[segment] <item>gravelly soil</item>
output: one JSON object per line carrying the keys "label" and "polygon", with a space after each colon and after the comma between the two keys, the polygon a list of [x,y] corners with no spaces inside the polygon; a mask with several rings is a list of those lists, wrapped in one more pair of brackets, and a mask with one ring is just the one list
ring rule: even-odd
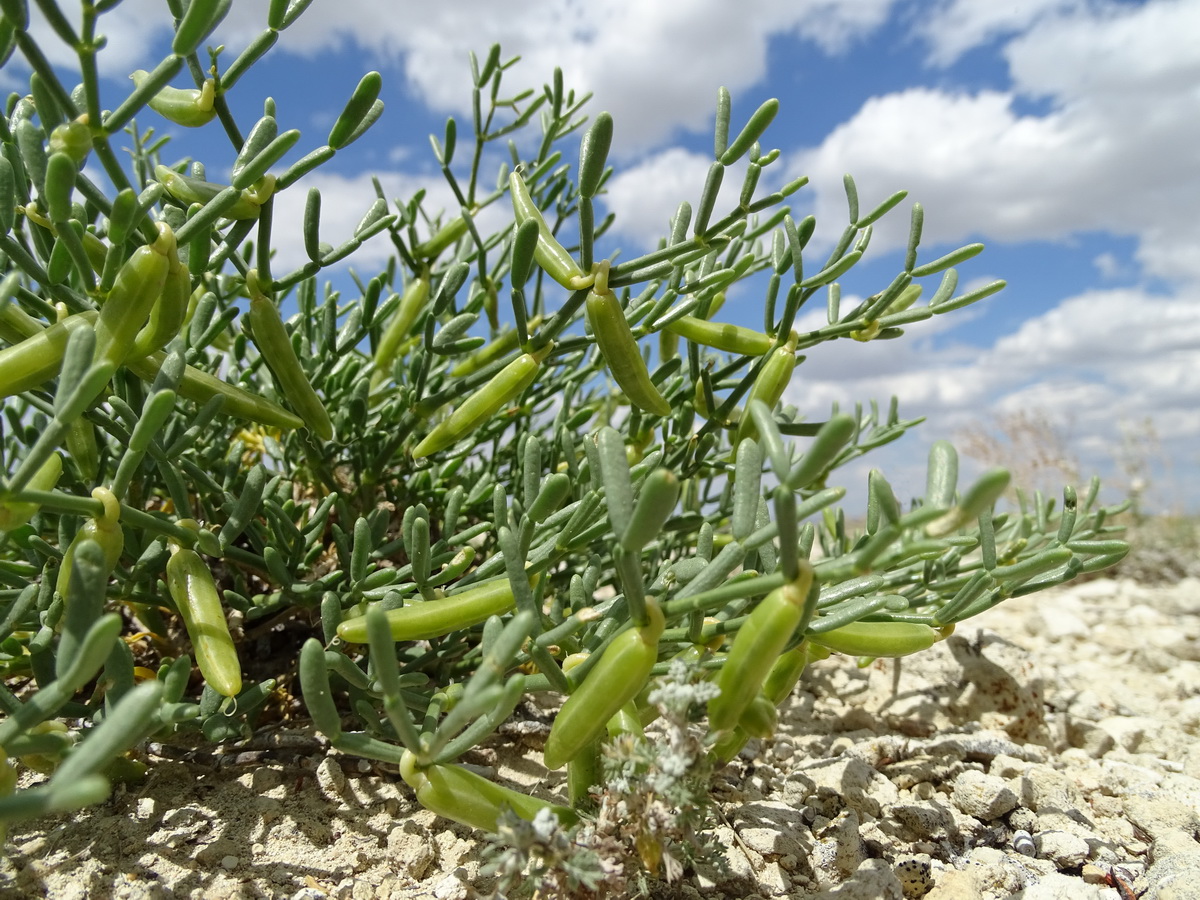
{"label": "gravelly soil", "polygon": [[[1167,587],[1107,579],[1008,602],[920,657],[858,669],[836,656],[807,671],[773,741],[753,742],[736,762],[718,773],[714,787],[725,820],[716,835],[727,850],[728,876],[691,872],[656,896],[777,897],[1075,900],[1181,900],[1200,896],[1200,580],[1188,578]],[[409,789],[393,775],[356,760],[325,755],[303,734],[278,736],[284,746],[219,767],[178,760],[160,760],[145,784],[81,814],[14,827],[0,870],[0,897],[108,898],[464,898],[489,894],[472,834],[417,807]],[[561,778],[540,768],[535,737],[498,743],[484,756],[502,780],[550,795],[561,790]]]}

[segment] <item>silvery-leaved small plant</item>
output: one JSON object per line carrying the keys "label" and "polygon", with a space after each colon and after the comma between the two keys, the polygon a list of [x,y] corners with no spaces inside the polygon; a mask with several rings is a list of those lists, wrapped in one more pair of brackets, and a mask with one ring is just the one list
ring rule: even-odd
{"label": "silvery-leaved small plant", "polygon": [[[995,511],[1010,475],[999,468],[961,485],[953,446],[934,443],[923,496],[898,498],[880,471],[870,471],[864,529],[849,527],[838,470],[917,425],[891,404],[818,409],[788,392],[808,350],[826,342],[900,339],[907,328],[987,298],[1003,281],[959,292],[957,268],[983,249],[974,243],[929,260],[921,251],[922,207],[910,205],[908,243],[895,276],[863,301],[843,302],[841,283],[870,248],[873,224],[905,203],[904,190],[865,205],[846,176],[847,221],[818,243],[813,216],[794,217],[788,201],[807,180],[783,181],[768,126],[785,108],[773,99],[747,115],[718,93],[711,166],[646,253],[620,247],[606,193],[609,145],[622,123],[602,112],[590,117],[559,71],[539,90],[498,46],[471,60],[473,115],[431,139],[437,164],[456,201],[449,210],[379,191],[348,235],[322,220],[322,195],[305,177],[336,156],[355,161],[355,141],[384,116],[379,73],[345,81],[346,104],[324,136],[262,97],[257,121],[239,120],[227,99],[309,2],[272,0],[260,34],[232,59],[219,45],[228,4],[165,0],[176,24],[168,54],[139,66],[123,96],[99,90],[108,57],[100,37],[111,3],[84,2],[75,21],[53,0],[38,0],[50,30],[32,29],[27,0],[0,0],[0,63],[30,70],[28,91],[10,95],[0,122],[0,425],[0,824],[80,808],[145,769],[144,743],[210,747],[244,739],[288,714],[293,693],[336,750],[394,765],[421,804],[449,821],[512,841],[527,862],[564,855],[559,834],[597,834],[598,863],[567,859],[567,884],[610,877],[605,849],[633,845],[646,873],[673,878],[703,840],[706,773],[775,729],[776,715],[810,660],[836,652],[864,659],[919,653],[991,606],[1113,565],[1127,550],[1094,481],[1056,497],[1019,493],[1016,507]],[[559,702],[542,760],[566,785],[531,795],[460,764],[535,693]],[[276,255],[275,198],[303,191],[303,263],[288,270]],[[385,265],[365,271],[359,248],[382,235],[395,251]],[[735,323],[721,305],[735,287],[762,324]],[[226,151],[192,155],[195,129],[229,138]],[[825,324],[801,331],[804,307],[824,307]],[[744,168],[732,206],[720,188]],[[664,728],[666,742],[644,743],[645,728]],[[25,767],[47,777],[18,790]],[[676,658],[704,677],[671,675]]]}

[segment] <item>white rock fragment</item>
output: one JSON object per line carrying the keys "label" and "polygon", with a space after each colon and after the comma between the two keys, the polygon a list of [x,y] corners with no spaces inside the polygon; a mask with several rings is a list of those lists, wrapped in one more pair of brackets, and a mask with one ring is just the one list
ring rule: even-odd
{"label": "white rock fragment", "polygon": [[1037,835],[1035,841],[1038,856],[1051,861],[1060,869],[1074,869],[1080,867],[1090,856],[1090,848],[1086,840],[1076,835],[1063,831],[1046,831]]}
{"label": "white rock fragment", "polygon": [[316,780],[322,795],[328,800],[339,800],[346,787],[346,777],[340,765],[332,757],[325,757],[319,763],[316,770]]}
{"label": "white rock fragment", "polygon": [[981,890],[977,872],[973,870],[948,870],[938,878],[932,890],[925,896],[925,900],[984,900],[984,895]]}
{"label": "white rock fragment", "polygon": [[884,860],[868,859],[860,865],[850,878],[835,889],[824,891],[814,896],[813,900],[904,900],[902,885],[893,873],[891,868]]}
{"label": "white rock fragment", "polygon": [[1035,883],[1024,888],[1019,895],[1022,900],[1102,900],[1103,896],[1099,886],[1085,883],[1074,877],[1054,873],[1040,877]]}
{"label": "white rock fragment", "polygon": [[1169,832],[1180,830],[1194,834],[1200,826],[1200,818],[1195,809],[1187,804],[1174,799],[1159,797],[1148,798],[1134,796],[1126,799],[1124,805],[1124,813],[1130,821],[1153,838],[1157,838]]}
{"label": "white rock fragment", "polygon": [[974,770],[966,770],[955,779],[951,799],[962,812],[986,822],[999,818],[1012,810],[1018,803],[1017,796],[1005,780]]}
{"label": "white rock fragment", "polygon": [[432,896],[438,900],[465,900],[468,893],[466,884],[459,878],[460,869],[446,875],[435,883],[432,888]]}

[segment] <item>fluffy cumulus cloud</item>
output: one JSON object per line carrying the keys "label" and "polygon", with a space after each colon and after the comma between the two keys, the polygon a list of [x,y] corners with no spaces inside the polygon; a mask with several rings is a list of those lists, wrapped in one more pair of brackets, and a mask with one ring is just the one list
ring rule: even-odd
{"label": "fluffy cumulus cloud", "polygon": [[1085,7],[1083,0],[1010,0],[1004,3],[982,3],[977,0],[941,0],[926,7],[915,24],[914,31],[928,42],[930,49],[930,62],[935,65],[949,65],[957,60],[966,52],[981,44],[1028,29],[1033,24],[1052,15],[1075,11]]}
{"label": "fluffy cumulus cloud", "polygon": [[[831,0],[752,0],[734,5],[720,0],[687,0],[671,3],[646,3],[635,0],[538,0],[499,8],[490,0],[408,5],[401,11],[389,0],[349,0],[336,4],[315,4],[285,37],[287,47],[315,52],[337,42],[350,42],[402,63],[412,88],[433,108],[465,113],[470,87],[464,62],[468,51],[482,52],[498,41],[507,55],[522,55],[525,71],[539,78],[561,65],[567,85],[595,95],[595,107],[611,110],[618,124],[617,149],[638,149],[654,146],[679,127],[700,128],[711,114],[717,86],[724,84],[734,90],[760,82],[765,72],[767,39],[793,33],[833,52],[843,48],[859,34],[882,25],[894,0],[863,0],[849,4]],[[643,101],[651,86],[657,101],[652,107]]]}
{"label": "fluffy cumulus cloud", "polygon": [[[819,144],[796,157],[795,169],[812,177],[817,216],[842,214],[841,173],[853,171],[864,201],[903,187],[927,206],[926,241],[964,241],[979,235],[1005,241],[1060,240],[1080,231],[1099,231],[1135,237],[1139,261],[1148,275],[1200,281],[1199,228],[1193,211],[1200,196],[1200,177],[1191,152],[1200,140],[1200,62],[1191,37],[1200,32],[1200,4],[1184,1],[1080,8],[1080,4],[1030,3],[1012,8],[1034,22],[1004,47],[1012,81],[1008,89],[962,92],[918,86],[871,99]],[[882,244],[901,245],[905,236],[903,223],[885,223],[876,238]],[[1017,112],[1021,98],[1049,101],[1048,111],[1038,114]],[[950,23],[985,5],[954,3],[945,12]],[[937,19],[925,29],[937,35],[955,33]],[[990,34],[985,19],[974,30],[977,41]],[[936,61],[947,51],[936,41],[930,52]]]}
{"label": "fluffy cumulus cloud", "polygon": [[[402,67],[412,92],[434,109],[469,114],[470,81],[466,61],[468,52],[485,53],[490,45],[499,41],[507,57],[521,55],[526,63],[513,83],[525,88],[527,79],[543,79],[561,65],[567,86],[595,94],[594,108],[609,109],[620,124],[616,139],[618,151],[652,147],[680,127],[700,128],[711,114],[717,87],[723,84],[735,91],[761,81],[765,73],[767,43],[770,38],[792,33],[834,53],[884,22],[894,0],[749,0],[735,5],[719,0],[683,0],[671,3],[646,3],[635,0],[541,0],[500,6],[489,0],[397,5],[391,0],[341,0],[337,3],[315,2],[279,39],[279,49],[306,56],[349,47],[366,51],[371,65]],[[123,57],[164,36],[170,24],[160,0],[128,0],[100,20],[113,48],[107,61],[115,67],[141,61]],[[221,25],[216,37],[234,54],[262,31],[269,0],[238,0]],[[71,54],[58,44],[55,62],[69,63]],[[652,105],[643,102],[651,86],[657,101]],[[49,34],[43,23],[38,34]]]}

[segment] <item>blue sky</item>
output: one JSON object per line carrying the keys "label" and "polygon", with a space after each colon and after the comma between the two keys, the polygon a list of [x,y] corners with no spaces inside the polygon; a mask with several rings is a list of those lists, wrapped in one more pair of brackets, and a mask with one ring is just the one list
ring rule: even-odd
{"label": "blue sky", "polygon": [[[978,239],[989,249],[960,268],[960,285],[1007,278],[1007,290],[961,313],[919,323],[900,341],[824,345],[798,369],[787,399],[817,420],[832,404],[900,396],[902,416],[928,416],[927,423],[869,462],[884,468],[902,498],[924,492],[924,456],[931,441],[976,433],[1020,412],[1053,428],[1081,478],[1100,473],[1119,497],[1129,477],[1119,458],[1131,438],[1150,463],[1148,501],[1159,508],[1200,509],[1200,172],[1195,149],[1200,143],[1200,0],[1133,2],[1029,0],[992,4],[968,0],[676,0],[668,4],[632,0],[400,3],[389,0],[317,0],[229,98],[246,129],[260,112],[259,96],[274,96],[281,126],[304,132],[294,156],[318,146],[361,74],[374,68],[384,75],[385,116],[368,135],[276,202],[281,268],[304,261],[298,224],[307,185],[323,189],[323,239],[344,240],[373,198],[372,173],[401,201],[427,186],[433,205],[451,205],[427,142],[451,114],[469,134],[468,49],[484,55],[493,41],[523,58],[505,85],[539,87],[559,64],[570,87],[595,93],[591,111],[609,110],[617,123],[608,203],[618,221],[608,248],[632,253],[654,243],[680,200],[696,202],[712,152],[712,112],[719,85],[732,91],[735,128],[766,98],[779,97],[782,108],[763,144],[782,150],[775,183],[806,173],[812,181],[792,199],[794,212],[817,214],[816,253],[834,240],[846,221],[842,174],[854,174],[864,210],[900,188],[910,197],[877,227],[867,258],[843,282],[844,303],[884,288],[901,266],[910,202],[921,201],[926,211],[922,260]],[[115,107],[134,68],[150,68],[167,49],[169,18],[159,0],[126,0],[100,22],[110,41],[100,60]],[[214,37],[233,55],[265,26],[267,0],[238,0]],[[233,154],[216,123],[187,138],[214,177],[232,164]],[[721,317],[753,326],[762,320],[758,297],[734,295]],[[0,75],[0,88],[22,90],[27,77],[16,59]],[[382,241],[355,262],[367,274],[389,251]],[[140,122],[170,134],[174,127],[146,112]],[[862,466],[845,476],[866,485]]]}

